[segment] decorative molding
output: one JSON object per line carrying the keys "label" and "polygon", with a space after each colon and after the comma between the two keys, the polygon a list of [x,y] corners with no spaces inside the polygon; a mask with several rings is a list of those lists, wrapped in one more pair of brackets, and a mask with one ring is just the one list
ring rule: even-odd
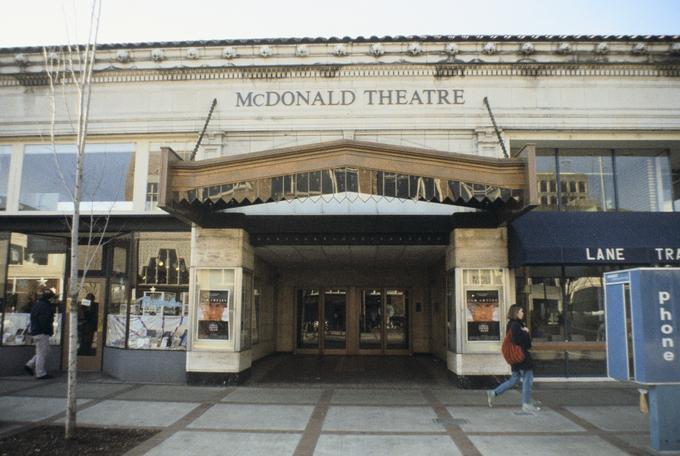
{"label": "decorative molding", "polygon": [[643,42],[639,42],[634,44],[631,50],[632,54],[637,55],[642,55],[647,54],[648,51],[647,44]]}
{"label": "decorative molding", "polygon": [[349,53],[345,44],[339,43],[337,44],[336,44],[333,51],[333,55],[340,57],[343,57],[348,55]]}
{"label": "decorative molding", "polygon": [[200,53],[198,48],[194,47],[187,48],[186,55],[187,58],[192,60],[196,60],[200,58]]}
{"label": "decorative molding", "polygon": [[571,43],[567,42],[560,42],[556,50],[556,53],[560,55],[567,55],[572,53],[573,49]]}
{"label": "decorative molding", "polygon": [[295,55],[298,57],[307,57],[309,54],[309,50],[307,46],[305,45],[298,45],[295,50]]}
{"label": "decorative molding", "polygon": [[116,60],[121,63],[128,63],[131,59],[131,57],[129,51],[125,49],[118,49],[116,53]]}
{"label": "decorative molding", "polygon": [[264,45],[260,47],[259,51],[259,55],[262,57],[269,57],[273,55],[273,51],[271,47],[267,45]]}
{"label": "decorative molding", "polygon": [[235,48],[230,46],[223,48],[222,54],[223,58],[228,59],[232,59],[237,58],[238,54]]}
{"label": "decorative molding", "polygon": [[163,49],[161,48],[156,48],[151,51],[151,59],[155,62],[160,62],[164,60],[165,58],[165,54]]}
{"label": "decorative molding", "polygon": [[526,56],[534,54],[536,51],[533,43],[529,42],[524,42],[520,47],[520,51],[519,51],[522,55]]}
{"label": "decorative molding", "polygon": [[[521,63],[496,64],[474,63],[402,64],[384,65],[380,64],[346,65],[268,66],[246,67],[224,66],[211,68],[129,69],[112,68],[94,73],[93,77],[94,83],[123,83],[169,81],[212,80],[293,79],[312,79],[322,77],[350,78],[357,77],[395,78],[406,77],[438,78],[475,77],[668,77],[675,78],[680,77],[680,62],[670,64],[617,64],[592,62],[580,64],[575,63],[561,64]],[[49,83],[43,73],[22,73],[0,75],[0,86],[40,86]]]}
{"label": "decorative molding", "polygon": [[369,54],[373,55],[374,57],[378,57],[382,56],[385,52],[385,50],[382,44],[380,43],[373,43],[372,45],[371,43],[369,50]]}
{"label": "decorative molding", "polygon": [[413,42],[408,44],[407,51],[408,53],[413,56],[417,56],[421,54],[423,52],[423,48],[421,43],[417,42]]}
{"label": "decorative molding", "polygon": [[461,51],[456,43],[447,43],[445,47],[445,53],[449,55],[450,56],[454,56],[456,55]]}
{"label": "decorative molding", "polygon": [[20,66],[24,66],[28,64],[28,57],[23,53],[17,53],[14,58],[16,63],[20,65]]}
{"label": "decorative molding", "polygon": [[50,64],[54,64],[58,62],[59,60],[59,53],[58,53],[55,51],[49,51],[47,55],[47,59]]}
{"label": "decorative molding", "polygon": [[491,55],[496,54],[497,50],[497,46],[496,43],[492,42],[488,42],[486,43],[485,43],[482,49],[482,53],[486,55]]}
{"label": "decorative molding", "polygon": [[609,53],[609,47],[608,43],[605,42],[601,42],[597,44],[596,45],[594,49],[594,53],[598,55],[605,55]]}

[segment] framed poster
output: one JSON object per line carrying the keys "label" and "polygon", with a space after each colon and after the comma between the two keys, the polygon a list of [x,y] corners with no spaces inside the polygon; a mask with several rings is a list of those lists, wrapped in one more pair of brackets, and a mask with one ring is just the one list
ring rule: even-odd
{"label": "framed poster", "polygon": [[466,303],[467,337],[468,341],[496,341],[500,340],[500,324],[499,317],[500,307],[499,290],[466,290]]}
{"label": "framed poster", "polygon": [[229,316],[230,294],[230,290],[201,290],[199,296],[198,339],[229,340]]}

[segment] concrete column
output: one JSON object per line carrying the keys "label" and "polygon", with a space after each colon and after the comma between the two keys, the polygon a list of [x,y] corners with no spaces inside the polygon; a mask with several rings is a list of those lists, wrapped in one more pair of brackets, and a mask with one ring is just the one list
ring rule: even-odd
{"label": "concrete column", "polygon": [[[457,352],[447,351],[447,368],[459,376],[500,375],[509,374],[509,367],[500,355],[500,347],[505,328],[505,316],[508,307],[514,300],[514,280],[511,280],[508,267],[507,231],[505,227],[490,229],[456,229],[451,233],[446,255],[446,271],[455,270],[456,281],[455,286],[456,299],[455,308],[448,311],[455,311]],[[466,300],[462,273],[464,269],[502,269],[504,286],[500,299],[498,314],[500,322],[500,341],[468,341],[466,337],[467,323]]]}
{"label": "concrete column", "polygon": [[[187,380],[193,384],[234,384],[242,382],[249,376],[252,359],[252,352],[249,346],[242,350],[240,345],[241,327],[241,318],[244,270],[254,272],[254,252],[247,232],[241,229],[206,229],[194,226],[192,230],[192,254],[190,288],[190,343],[187,349]],[[225,270],[231,276],[233,270],[233,286],[230,290],[231,294],[230,301],[233,311],[230,315],[231,322],[230,329],[231,333],[228,340],[211,340],[198,337],[198,321],[201,315],[197,277],[205,270]],[[250,315],[246,320],[250,323]]]}

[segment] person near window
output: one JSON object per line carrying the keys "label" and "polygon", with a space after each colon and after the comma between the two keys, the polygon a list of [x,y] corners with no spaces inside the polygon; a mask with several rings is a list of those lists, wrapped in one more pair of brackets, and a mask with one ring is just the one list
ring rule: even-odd
{"label": "person near window", "polygon": [[525,356],[522,362],[511,365],[512,373],[511,377],[495,389],[487,391],[487,398],[489,407],[493,407],[493,399],[516,385],[521,379],[522,383],[522,410],[525,412],[536,412],[540,410],[536,403],[531,400],[533,377],[533,362],[529,350],[531,347],[531,336],[528,328],[524,325],[523,321],[525,313],[521,305],[517,304],[512,304],[508,312],[508,318],[507,331],[511,332],[511,338],[513,343],[520,346]]}
{"label": "person near window", "polygon": [[38,295],[36,301],[31,308],[30,317],[30,328],[29,333],[32,337],[35,344],[35,355],[25,364],[24,369],[31,375],[35,375],[38,380],[42,380],[54,378],[46,372],[46,364],[49,348],[49,339],[53,334],[54,307],[55,297],[55,292],[48,288],[43,288],[38,290]]}

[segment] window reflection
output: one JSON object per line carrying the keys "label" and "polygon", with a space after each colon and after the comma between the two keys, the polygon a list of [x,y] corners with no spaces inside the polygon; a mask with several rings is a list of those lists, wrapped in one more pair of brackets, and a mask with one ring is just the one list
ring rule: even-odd
{"label": "window reflection", "polygon": [[633,211],[673,211],[672,202],[669,159],[665,152],[616,152],[617,193],[620,210]]}
{"label": "window reflection", "polygon": [[[73,187],[75,180],[75,167],[77,155],[75,145],[27,145],[25,149],[23,162],[19,205],[21,210],[52,210],[67,211],[73,209]],[[134,152],[132,144],[96,144],[87,146],[84,163],[82,190],[82,200],[86,208],[95,210],[132,209],[132,196],[134,180]]]}
{"label": "window reflection", "polygon": [[298,325],[298,348],[319,348],[320,336],[320,324],[319,320],[320,294],[318,289],[305,289],[297,291]]}
{"label": "window reflection", "polygon": [[574,151],[559,151],[559,163],[561,199],[562,206],[567,210],[592,211],[606,211],[615,209],[613,166],[611,152],[605,151],[596,152]]}
{"label": "window reflection", "polygon": [[[63,299],[64,291],[64,280],[67,245],[64,239],[17,233],[12,233],[10,237],[8,256],[7,277],[2,340],[4,345],[29,345],[33,342],[28,334],[28,327],[30,319],[30,310],[37,298],[37,291],[41,287],[53,288],[60,303]],[[50,344],[60,345],[61,333],[61,309],[59,305],[56,310],[53,324],[54,332],[50,340]]]}
{"label": "window reflection", "polygon": [[[587,211],[671,211],[680,209],[680,156],[665,151],[615,150],[590,150],[561,149],[538,151],[536,159],[537,188],[541,209],[557,210],[561,206],[562,210]],[[558,156],[559,174],[555,161]]]}
{"label": "window reflection", "polygon": [[[516,279],[517,289],[517,301],[527,309],[527,321],[535,346],[542,347],[532,353],[537,360],[537,369],[543,375],[604,375],[606,371],[605,354],[605,323],[602,275],[609,267],[531,267],[518,270]],[[566,349],[549,350],[554,343],[556,347],[566,347]]]}
{"label": "window reflection", "polygon": [[0,210],[5,210],[7,203],[7,192],[9,176],[9,170],[11,158],[11,148],[7,146],[0,145]]}

